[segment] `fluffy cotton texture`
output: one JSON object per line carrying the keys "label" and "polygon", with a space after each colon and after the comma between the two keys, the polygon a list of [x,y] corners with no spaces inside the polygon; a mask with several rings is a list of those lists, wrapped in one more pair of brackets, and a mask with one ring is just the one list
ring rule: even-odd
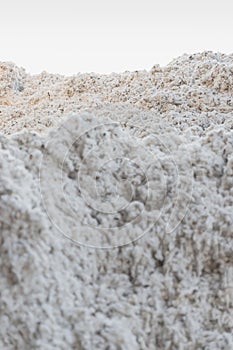
{"label": "fluffy cotton texture", "polygon": [[163,68],[156,65],[148,72],[144,71],[109,75],[81,74],[71,77],[43,73],[37,76],[30,76],[22,69],[8,63],[1,63],[0,71],[0,203],[0,350],[23,349],[127,350],[162,349],[233,349],[233,81],[233,56],[205,52],[190,56],[184,55]]}

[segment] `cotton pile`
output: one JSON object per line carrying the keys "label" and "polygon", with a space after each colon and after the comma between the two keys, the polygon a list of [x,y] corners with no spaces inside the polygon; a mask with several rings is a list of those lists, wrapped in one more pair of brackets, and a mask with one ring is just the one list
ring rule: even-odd
{"label": "cotton pile", "polygon": [[226,350],[233,349],[233,55],[205,52],[178,57],[165,67],[155,66],[150,70],[99,75],[94,73],[80,74],[69,77],[44,72],[33,76],[12,63],[1,62],[0,67],[0,335],[0,350],[52,350],[56,349],[87,350],[140,350],[197,349]]}

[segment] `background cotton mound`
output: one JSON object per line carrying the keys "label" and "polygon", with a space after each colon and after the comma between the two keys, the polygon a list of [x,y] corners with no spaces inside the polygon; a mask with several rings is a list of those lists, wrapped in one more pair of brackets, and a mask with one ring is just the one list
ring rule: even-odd
{"label": "background cotton mound", "polygon": [[[22,69],[8,63],[0,63],[0,196],[0,349],[103,349],[107,350],[156,349],[229,349],[233,348],[233,142],[233,56],[205,52],[201,54],[184,55],[163,68],[156,65],[151,70],[107,75],[81,74],[71,77],[43,73],[32,77]],[[93,249],[93,247],[111,248],[115,249]]]}

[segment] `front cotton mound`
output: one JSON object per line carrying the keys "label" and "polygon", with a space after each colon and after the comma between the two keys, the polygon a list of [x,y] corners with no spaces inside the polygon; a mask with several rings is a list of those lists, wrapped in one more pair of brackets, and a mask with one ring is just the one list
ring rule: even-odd
{"label": "front cotton mound", "polygon": [[[100,83],[88,81],[87,75],[74,77],[70,98],[66,98],[61,92],[69,78],[44,74],[41,88],[36,93],[36,78],[28,76],[20,70],[14,75],[14,66],[4,66],[12,72],[3,76],[2,81],[11,80],[3,88],[8,97],[2,105],[1,125],[4,132],[10,134],[24,126],[35,131],[24,130],[10,136],[0,135],[0,262],[1,274],[0,349],[113,349],[233,349],[233,262],[232,258],[233,218],[232,212],[233,200],[233,140],[231,100],[232,82],[231,67],[232,57],[205,53],[181,58],[164,68],[155,66],[151,72],[126,73],[121,75],[100,76]],[[31,106],[28,101],[29,83],[32,94],[39,96],[33,108],[41,107],[41,116],[37,112],[29,118]],[[70,108],[71,113],[60,120],[59,112],[54,113],[52,108],[56,103]],[[13,118],[11,112],[17,109],[23,114]],[[139,97],[143,88],[148,97]],[[114,82],[116,90],[106,88]],[[48,84],[50,95],[45,97]],[[46,130],[46,123],[54,128]],[[28,109],[28,116],[22,116]]]}

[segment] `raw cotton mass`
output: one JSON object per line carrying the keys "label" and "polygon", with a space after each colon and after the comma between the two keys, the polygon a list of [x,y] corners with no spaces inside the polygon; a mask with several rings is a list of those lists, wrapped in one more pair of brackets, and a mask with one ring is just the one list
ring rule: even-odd
{"label": "raw cotton mass", "polygon": [[69,78],[44,72],[33,76],[11,63],[0,63],[0,331],[0,350],[31,349],[119,350],[170,349],[188,350],[197,349],[226,350],[233,349],[233,98],[233,55],[204,52],[199,54],[183,55],[165,67],[155,66],[149,71],[114,73],[109,75],[91,74],[78,74]]}

